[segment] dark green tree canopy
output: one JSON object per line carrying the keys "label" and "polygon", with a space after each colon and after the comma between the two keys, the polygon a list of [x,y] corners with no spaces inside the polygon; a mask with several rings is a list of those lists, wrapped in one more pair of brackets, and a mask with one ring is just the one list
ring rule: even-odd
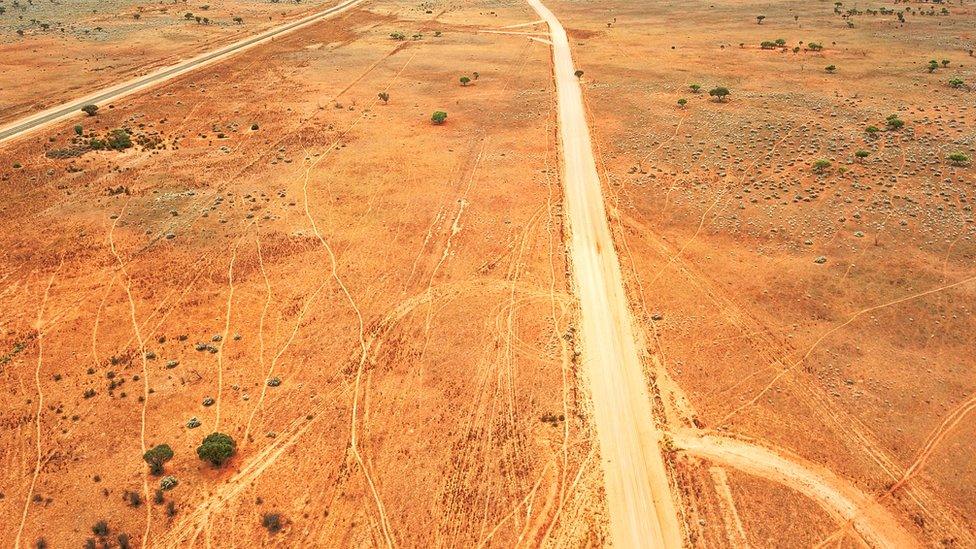
{"label": "dark green tree canopy", "polygon": [[215,432],[208,435],[197,449],[197,454],[201,460],[208,461],[214,465],[219,467],[227,460],[236,453],[236,444],[232,437],[226,434]]}

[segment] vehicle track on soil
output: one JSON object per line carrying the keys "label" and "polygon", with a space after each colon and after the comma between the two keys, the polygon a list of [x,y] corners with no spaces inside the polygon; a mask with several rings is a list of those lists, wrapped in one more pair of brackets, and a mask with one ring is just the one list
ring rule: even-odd
{"label": "vehicle track on soil", "polygon": [[257,35],[159,70],[147,75],[100,90],[86,96],[12,122],[0,129],[0,144],[12,139],[26,135],[45,126],[77,115],[85,104],[96,104],[118,99],[214,63],[218,62],[271,40],[276,37],[288,34],[348,10],[365,0],[346,0],[341,3],[317,13],[263,32]]}
{"label": "vehicle track on soil", "polygon": [[569,245],[574,287],[580,301],[583,362],[589,381],[604,467],[611,534],[614,544],[624,547],[650,546],[661,547],[682,547],[683,535],[671,493],[668,474],[659,447],[660,434],[655,425],[622,279],[620,266],[607,220],[602,190],[590,140],[581,90],[576,76],[567,34],[555,16],[538,0],[527,0],[549,27],[558,100],[565,200],[570,234]]}

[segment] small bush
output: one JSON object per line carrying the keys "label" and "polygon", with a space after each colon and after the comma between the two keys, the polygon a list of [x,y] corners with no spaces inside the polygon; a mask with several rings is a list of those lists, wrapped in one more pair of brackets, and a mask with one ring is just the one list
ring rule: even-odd
{"label": "small bush", "polygon": [[439,125],[443,124],[446,120],[448,116],[446,112],[442,111],[436,111],[431,115],[431,120],[435,125]]}
{"label": "small bush", "polygon": [[95,116],[99,108],[97,105],[92,104],[89,104],[82,106],[81,111],[85,113],[89,116]]}
{"label": "small bush", "polygon": [[948,155],[948,159],[955,165],[963,165],[969,162],[969,158],[966,154],[959,152]]}
{"label": "small bush", "polygon": [[262,518],[262,526],[266,528],[270,534],[274,534],[278,532],[282,529],[282,522],[280,514],[276,513],[265,513]]}
{"label": "small bush", "polygon": [[106,521],[102,520],[95,523],[92,528],[92,532],[97,536],[103,537],[108,535],[109,531],[109,527]]}
{"label": "small bush", "polygon": [[178,481],[176,477],[170,475],[162,478],[160,482],[160,489],[166,491],[170,490],[174,488],[178,485]]}

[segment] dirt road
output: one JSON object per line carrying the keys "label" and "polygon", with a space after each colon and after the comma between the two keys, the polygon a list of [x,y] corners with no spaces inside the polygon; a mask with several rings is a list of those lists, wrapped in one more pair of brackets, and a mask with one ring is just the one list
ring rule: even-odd
{"label": "dirt road", "polygon": [[345,0],[337,5],[301,19],[271,29],[257,35],[200,55],[172,66],[163,68],[147,75],[93,93],[89,95],[26,117],[0,128],[0,143],[26,134],[52,123],[80,114],[81,107],[88,104],[98,104],[117,99],[178,76],[195,69],[214,63],[280,36],[300,29],[319,21],[341,13],[364,0]]}
{"label": "dirt road", "polygon": [[675,447],[692,455],[788,486],[814,500],[825,510],[841,522],[849,523],[870,547],[914,547],[918,544],[887,510],[870,497],[850,483],[818,465],[807,463],[797,456],[784,456],[773,450],[731,438],[697,433],[679,432],[672,435]]}
{"label": "dirt road", "polygon": [[580,302],[583,363],[590,386],[603,464],[613,543],[620,547],[681,547],[682,535],[671,493],[665,466],[658,444],[660,434],[654,425],[648,392],[633,331],[618,260],[607,221],[601,185],[593,155],[582,97],[566,33],[555,16],[538,0],[527,1],[548,25],[551,35],[563,164],[562,171],[570,237],[570,250],[574,285]]}

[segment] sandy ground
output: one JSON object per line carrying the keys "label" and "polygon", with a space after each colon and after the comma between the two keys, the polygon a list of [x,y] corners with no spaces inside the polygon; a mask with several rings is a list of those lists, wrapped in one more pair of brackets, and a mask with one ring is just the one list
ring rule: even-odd
{"label": "sandy ground", "polygon": [[[920,544],[973,544],[972,501],[958,480],[970,475],[963,424],[976,390],[968,344],[974,325],[972,302],[976,286],[972,168],[953,166],[945,157],[954,150],[974,155],[971,91],[947,86],[953,75],[972,82],[976,60],[969,56],[974,28],[970,7],[949,6],[950,16],[909,14],[903,29],[894,15],[836,15],[830,6],[790,2],[772,7],[733,2],[694,6],[550,3],[569,33],[582,80],[614,233],[632,301],[643,327],[654,390],[661,394],[661,412],[677,400],[669,384],[681,388],[689,426],[771,445],[826,468],[884,506]],[[721,491],[708,470],[676,452],[673,473],[684,497],[687,529],[697,542],[732,543],[731,533],[710,526],[722,518]],[[746,539],[757,545],[840,543],[835,528],[824,534],[820,516],[777,530],[745,523]],[[869,138],[864,129],[872,124],[883,128],[890,113],[904,119],[906,128]],[[764,510],[766,521],[788,520],[777,497]],[[706,91],[723,84],[733,91],[727,102],[714,102]],[[785,39],[786,50],[761,50],[761,40]],[[733,499],[744,492],[739,476],[728,474]],[[923,68],[931,57],[950,61],[931,74]],[[813,173],[812,164],[822,158],[833,164],[826,174]],[[808,51],[811,40],[824,44],[823,52]],[[865,161],[853,157],[859,149],[870,151]],[[687,87],[695,82],[703,87],[698,95]],[[770,532],[774,537],[751,537],[753,532]]]}
{"label": "sandy ground", "polygon": [[[527,3],[415,4],[382,1],[235,57],[214,71],[189,75],[0,148],[0,374],[4,379],[0,540],[6,546],[82,546],[99,520],[137,545],[430,546],[607,546],[613,534],[614,498],[600,448],[605,443],[584,362],[585,345],[564,206],[556,91],[547,32]],[[950,77],[976,83],[973,8],[949,3],[947,16],[915,3],[902,25],[893,13],[835,13],[831,4],[724,2],[694,5],[546,1],[566,30],[579,78],[607,215],[635,330],[651,411],[635,414],[631,428],[656,433],[685,546],[974,545],[972,418],[976,397],[972,343],[976,286],[972,167],[949,163],[949,152],[976,153],[971,89],[948,87]],[[83,89],[145,70],[132,43],[153,44],[144,57],[162,62],[183,52],[137,24],[130,41],[105,40],[120,56],[98,79],[65,62],[33,96],[21,76],[84,31],[54,40],[39,29],[8,39],[10,67],[0,84],[8,119]],[[126,151],[71,152],[77,122],[86,137],[128,127],[138,145]],[[220,470],[198,461],[194,448],[211,431],[227,432],[239,443],[237,455]],[[180,484],[161,494],[140,455],[158,442],[172,445],[176,456],[165,468]],[[192,23],[194,36],[240,30]],[[719,85],[732,89],[728,101],[714,102],[706,92]],[[281,516],[280,532],[261,526],[269,513]],[[429,123],[434,109],[450,113],[444,126]],[[901,130],[884,127],[892,113],[905,122]],[[210,43],[192,37],[186,52]],[[928,59],[949,61],[928,73]],[[782,37],[785,48],[758,45]]]}
{"label": "sandy ground", "polygon": [[[160,2],[74,0],[70,2],[19,3],[20,8],[9,5],[0,18],[0,65],[5,73],[0,85],[0,124],[45,109],[111,84],[141,76],[182,60],[320,10],[337,3],[330,0],[273,3],[248,0],[220,0],[199,4]],[[196,22],[198,16],[207,18],[210,22]]]}
{"label": "sandy ground", "polygon": [[[567,282],[556,152],[554,94],[547,46],[521,37],[475,34],[469,25],[492,27],[528,20],[528,6],[483,10],[443,6],[433,14],[399,17],[403,5],[377,3],[235,59],[212,73],[188,75],[82,121],[89,133],[127,125],[137,135],[158,136],[165,147],[95,152],[62,161],[44,157],[44,149],[69,146],[73,124],[55,127],[3,150],[3,344],[5,359],[3,545],[30,544],[42,537],[54,546],[82,545],[96,521],[107,520],[111,533],[156,546],[251,544],[457,546],[535,544],[599,545],[606,538],[601,466],[575,359],[576,305]],[[194,453],[203,436],[218,429],[238,441],[238,455],[221,470],[202,463]],[[165,468],[180,484],[154,503],[159,478],[148,475],[141,450],[165,441],[177,455]],[[280,513],[285,528],[272,536],[261,524],[264,513]],[[450,112],[445,126],[431,126],[430,115],[436,108]],[[424,34],[421,40],[391,41],[394,31]],[[457,77],[476,72],[479,80],[462,88]],[[389,105],[376,98],[387,89]]]}

